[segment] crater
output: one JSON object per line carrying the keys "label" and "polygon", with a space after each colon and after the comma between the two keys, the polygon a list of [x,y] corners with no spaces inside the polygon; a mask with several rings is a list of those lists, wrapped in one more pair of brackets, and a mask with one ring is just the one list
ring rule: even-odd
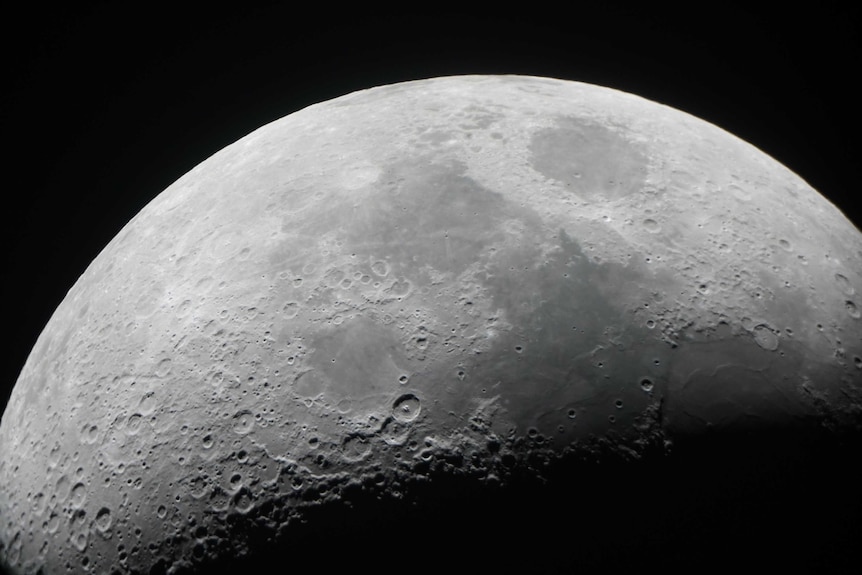
{"label": "crater", "polygon": [[401,422],[409,422],[414,420],[418,417],[421,410],[421,404],[419,398],[410,392],[399,397],[393,404],[393,415],[395,419]]}
{"label": "crater", "polygon": [[767,324],[759,324],[753,328],[753,335],[756,342],[760,347],[768,351],[773,351],[777,349],[779,345],[778,337],[772,329]]}

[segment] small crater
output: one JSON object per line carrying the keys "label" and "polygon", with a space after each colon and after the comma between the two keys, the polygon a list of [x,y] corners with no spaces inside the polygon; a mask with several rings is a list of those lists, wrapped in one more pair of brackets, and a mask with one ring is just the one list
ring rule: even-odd
{"label": "small crater", "polygon": [[69,480],[67,476],[63,475],[57,481],[55,485],[55,495],[58,502],[65,502],[68,497],[69,497],[71,489],[71,485]]}
{"label": "small crater", "polygon": [[381,430],[381,435],[385,443],[392,446],[400,446],[406,443],[410,434],[410,427],[392,418],[387,418]]}
{"label": "small crater", "polygon": [[213,434],[206,434],[202,439],[202,445],[204,449],[209,449],[213,447],[214,443],[214,439],[212,435]]}
{"label": "small crater", "polygon": [[44,524],[43,531],[53,536],[58,530],[60,526],[61,521],[59,515],[52,513],[47,522]]}
{"label": "small crater", "polygon": [[253,500],[249,492],[245,489],[241,489],[233,498],[233,504],[238,512],[244,514],[250,512],[254,505]]}
{"label": "small crater", "polygon": [[150,415],[155,411],[156,407],[156,403],[155,392],[149,391],[142,396],[139,405],[139,410],[142,415]]}
{"label": "small crater", "polygon": [[127,435],[136,435],[140,430],[141,423],[142,419],[142,415],[140,413],[136,413],[129,416],[127,423],[126,430]]}
{"label": "small crater", "polygon": [[88,444],[92,444],[96,442],[98,435],[98,426],[94,424],[86,424],[82,431],[82,442]]}
{"label": "small crater", "polygon": [[254,425],[254,417],[250,410],[241,410],[234,415],[232,425],[233,432],[241,435],[248,434],[252,429]]}
{"label": "small crater", "polygon": [[71,491],[70,498],[70,502],[73,508],[80,509],[84,504],[86,500],[86,489],[83,483],[78,483],[74,485]]}
{"label": "small crater", "polygon": [[858,356],[854,356],[853,360],[856,368],[862,370],[862,357]]}
{"label": "small crater", "polygon": [[342,452],[345,459],[350,462],[357,462],[367,457],[371,451],[371,445],[367,438],[360,435],[351,435],[344,440],[341,447]]}
{"label": "small crater", "polygon": [[568,418],[571,419],[575,419],[577,414],[575,409],[569,409],[567,413]]}
{"label": "small crater", "polygon": [[88,536],[86,531],[80,531],[72,536],[71,541],[74,546],[78,551],[83,552],[86,550],[88,543]]}
{"label": "small crater", "polygon": [[214,512],[219,513],[226,511],[230,503],[230,495],[224,489],[217,485],[215,485],[210,493],[209,498],[210,507]]}
{"label": "small crater", "polygon": [[777,349],[779,345],[779,339],[775,332],[766,324],[759,324],[753,328],[752,333],[757,344],[762,348],[768,351],[773,351]]}
{"label": "small crater", "polygon": [[834,277],[837,283],[844,294],[848,296],[851,296],[855,294],[855,289],[851,284],[848,278],[842,274],[836,273]]}
{"label": "small crater", "polygon": [[845,308],[850,316],[855,319],[859,319],[862,315],[854,302],[850,300],[845,300]]}
{"label": "small crater", "polygon": [[410,281],[406,280],[395,280],[389,288],[389,291],[393,296],[402,298],[406,296],[410,293],[412,287]]}
{"label": "small crater", "polygon": [[654,219],[648,218],[643,221],[643,226],[645,230],[651,233],[657,233],[661,231],[661,227],[659,223]]}
{"label": "small crater", "polygon": [[158,518],[163,519],[166,517],[167,513],[167,509],[164,505],[160,505],[157,509],[156,514]]}
{"label": "small crater", "polygon": [[225,374],[220,371],[214,371],[207,376],[207,380],[212,387],[217,388],[221,387],[224,383],[225,379]]}
{"label": "small crater", "polygon": [[43,492],[38,492],[34,497],[33,509],[35,514],[40,517],[44,513],[46,506],[46,498]]}
{"label": "small crater", "polygon": [[294,301],[290,301],[285,303],[282,307],[282,316],[286,319],[290,319],[294,318],[298,314],[299,308],[299,304]]}
{"label": "small crater", "polygon": [[165,358],[160,361],[157,366],[155,371],[155,375],[160,378],[163,378],[170,374],[171,368],[171,359]]}
{"label": "small crater", "polygon": [[388,263],[382,260],[377,260],[371,265],[371,269],[373,273],[381,277],[386,277],[389,273],[390,269]]}
{"label": "small crater", "polygon": [[97,529],[103,533],[111,528],[111,523],[113,519],[111,516],[111,510],[106,507],[103,507],[96,512],[96,517],[95,524]]}
{"label": "small crater", "polygon": [[648,393],[652,391],[654,387],[654,383],[651,379],[647,377],[642,377],[639,383],[642,390]]}
{"label": "small crater", "polygon": [[408,393],[401,396],[393,403],[393,415],[395,419],[401,422],[409,422],[414,420],[419,416],[421,409],[420,401],[418,397],[412,393]]}

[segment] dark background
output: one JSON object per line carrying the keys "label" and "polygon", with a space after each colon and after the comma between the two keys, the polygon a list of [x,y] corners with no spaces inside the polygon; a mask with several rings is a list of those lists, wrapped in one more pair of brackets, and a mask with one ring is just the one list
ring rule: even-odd
{"label": "dark background", "polygon": [[[5,146],[2,242],[5,359],[0,376],[0,411],[34,342],[64,295],[93,258],[135,213],[177,178],[210,155],[262,125],[311,104],[370,86],[435,76],[468,73],[520,73],[586,81],[632,92],[704,118],[751,142],[795,171],[859,224],[857,135],[860,131],[858,17],[847,9],[821,5],[796,9],[785,3],[782,11],[750,8],[743,3],[693,3],[688,11],[619,6],[606,2],[551,4],[498,2],[483,9],[413,2],[406,11],[364,4],[343,9],[336,3],[275,8],[251,3],[210,3],[194,9],[146,3],[89,2],[16,9],[3,15],[0,125]],[[835,528],[837,533],[859,534],[856,514],[837,518],[853,527]],[[852,495],[837,507],[859,510],[860,495]]]}

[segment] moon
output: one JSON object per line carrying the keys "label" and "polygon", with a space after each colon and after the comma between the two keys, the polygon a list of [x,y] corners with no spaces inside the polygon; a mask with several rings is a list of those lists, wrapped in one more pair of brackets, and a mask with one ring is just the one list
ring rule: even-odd
{"label": "moon", "polygon": [[[678,445],[699,445],[702,453],[721,438],[782,437],[806,445],[859,429],[862,400],[862,235],[837,208],[784,166],[725,130],[669,107],[601,86],[532,76],[451,76],[376,87],[318,103],[262,127],[204,161],[155,198],[106,246],[68,293],[39,337],[19,377],[0,427],[0,560],[19,573],[206,573],[233,560],[302,552],[310,543],[348,550],[350,537],[369,543],[368,525],[402,543],[389,550],[399,561],[433,552],[404,547],[407,535],[393,535],[418,508],[467,538],[463,509],[500,514],[507,490],[520,490],[545,503],[541,490],[580,489],[588,503],[599,469],[612,468],[617,478],[671,458]],[[474,503],[447,506],[451,494],[468,494]],[[437,504],[455,515],[440,520]]]}

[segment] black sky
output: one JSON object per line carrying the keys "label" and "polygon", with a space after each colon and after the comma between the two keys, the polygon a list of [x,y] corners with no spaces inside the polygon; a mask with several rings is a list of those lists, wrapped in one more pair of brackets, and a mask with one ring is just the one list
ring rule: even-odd
{"label": "black sky", "polygon": [[6,149],[2,237],[6,339],[0,394],[1,411],[34,342],[63,296],[94,257],[134,214],[178,177],[215,152],[262,125],[310,104],[366,87],[418,78],[465,73],[522,73],[591,82],[633,92],[704,118],[751,142],[798,173],[860,225],[862,213],[854,204],[858,189],[859,92],[854,88],[860,68],[858,18],[851,9],[784,3],[784,11],[749,8],[745,2],[691,3],[688,11],[615,5],[611,2],[559,3],[495,3],[484,10],[467,8],[468,4],[409,3],[409,9],[391,10],[366,4],[344,10],[335,2],[299,9],[292,2],[273,7],[245,2],[201,4],[197,9],[160,6],[156,3],[73,2],[49,10],[43,5],[4,13],[1,131]]}

